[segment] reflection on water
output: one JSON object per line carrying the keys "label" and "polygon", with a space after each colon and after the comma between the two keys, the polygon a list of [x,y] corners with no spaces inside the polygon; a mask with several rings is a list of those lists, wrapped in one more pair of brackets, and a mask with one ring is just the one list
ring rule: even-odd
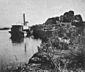
{"label": "reflection on water", "polygon": [[0,31],[0,65],[8,64],[11,63],[16,62],[14,63],[21,62],[28,62],[29,58],[36,52],[37,52],[37,46],[39,46],[41,42],[40,40],[35,40],[31,38],[24,38],[20,40],[21,39],[18,40],[14,39],[10,39],[11,35],[7,32],[9,31]]}
{"label": "reflection on water", "polygon": [[12,43],[22,43],[24,40],[24,33],[16,31],[15,32],[13,31],[14,32],[9,32],[11,35],[10,40],[11,38]]}
{"label": "reflection on water", "polygon": [[14,37],[10,37],[12,43],[22,43],[24,40],[24,38],[20,38],[16,37],[18,38]]}

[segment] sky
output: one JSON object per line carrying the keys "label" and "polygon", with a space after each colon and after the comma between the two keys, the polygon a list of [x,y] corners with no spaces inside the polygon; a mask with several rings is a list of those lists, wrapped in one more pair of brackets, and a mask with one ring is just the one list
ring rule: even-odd
{"label": "sky", "polygon": [[23,13],[27,14],[26,15],[26,20],[29,21],[28,26],[30,26],[36,24],[41,24],[45,22],[48,18],[58,16],[63,15],[63,13],[67,12],[65,11],[73,10],[75,14],[81,14],[81,15],[84,21],[85,19],[85,0],[0,0],[0,27],[8,27],[14,24],[22,24],[23,22]]}

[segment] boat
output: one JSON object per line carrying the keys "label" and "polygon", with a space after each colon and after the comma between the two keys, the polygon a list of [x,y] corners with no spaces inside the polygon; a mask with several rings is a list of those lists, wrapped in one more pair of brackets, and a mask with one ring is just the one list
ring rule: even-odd
{"label": "boat", "polygon": [[14,38],[15,37],[16,38],[20,38],[24,37],[28,35],[28,32],[30,32],[28,26],[27,25],[28,21],[25,21],[25,12],[23,15],[23,24],[20,24],[12,25],[11,30],[8,32],[12,35],[10,36]]}
{"label": "boat", "polygon": [[21,37],[19,38],[24,37],[23,26],[21,25],[12,25],[11,31],[8,32],[11,33],[11,37]]}

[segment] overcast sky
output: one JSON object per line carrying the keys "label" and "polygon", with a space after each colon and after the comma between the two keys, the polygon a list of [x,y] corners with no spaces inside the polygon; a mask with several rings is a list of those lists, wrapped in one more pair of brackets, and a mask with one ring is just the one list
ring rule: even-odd
{"label": "overcast sky", "polygon": [[84,21],[85,19],[85,0],[0,0],[0,27],[9,26],[13,25],[11,24],[22,23],[23,21],[22,14],[25,13],[26,15],[26,20],[30,21],[29,22],[29,25],[38,24],[44,23],[45,22],[47,18],[61,15],[65,12],[70,10],[74,10],[75,12],[75,14],[81,14],[83,18]]}

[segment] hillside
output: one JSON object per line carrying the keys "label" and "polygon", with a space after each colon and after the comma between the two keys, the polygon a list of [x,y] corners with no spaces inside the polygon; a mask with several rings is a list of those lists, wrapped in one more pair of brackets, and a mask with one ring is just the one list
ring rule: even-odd
{"label": "hillside", "polygon": [[[44,24],[40,25],[36,25],[37,28],[34,29],[34,35],[35,39],[36,37],[41,39],[42,41],[42,43],[40,47],[38,47],[38,52],[39,53],[33,54],[37,56],[33,56],[29,61],[29,64],[35,64],[35,69],[37,66],[41,67],[40,69],[44,70],[48,70],[48,72],[49,72],[50,68],[52,72],[56,72],[56,69],[59,72],[69,72],[73,71],[73,72],[77,71],[75,72],[80,72],[82,69],[82,72],[85,68],[85,48],[84,50],[85,44],[84,46],[85,40],[84,42],[85,38],[85,23],[82,18],[81,15],[74,15],[74,12],[72,11],[68,11],[70,12],[65,12],[64,15],[59,16],[61,17],[56,17],[48,18],[46,22]],[[50,64],[46,63],[44,62],[49,62],[50,60]],[[46,69],[45,68],[46,66],[48,68]],[[44,67],[44,69],[43,69],[42,67]],[[44,60],[42,59],[44,58]],[[44,54],[44,57],[43,56]],[[40,63],[37,63],[38,62]],[[38,64],[40,65],[37,65]]]}

